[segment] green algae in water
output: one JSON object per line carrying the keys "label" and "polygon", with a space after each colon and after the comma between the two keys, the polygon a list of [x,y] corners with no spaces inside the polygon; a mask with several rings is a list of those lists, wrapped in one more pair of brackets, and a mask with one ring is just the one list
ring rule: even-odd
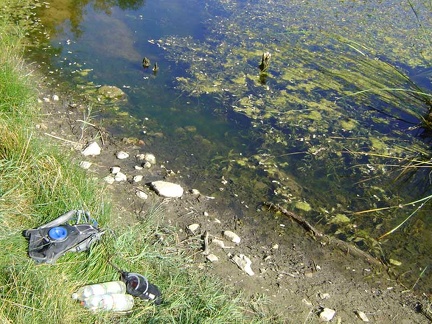
{"label": "green algae in water", "polygon": [[[394,114],[397,107],[396,117],[404,117],[412,112],[415,119],[424,114],[424,107],[420,104],[406,105],[407,96],[403,92],[397,96],[386,90],[392,88],[409,89],[410,85],[387,62],[401,63],[410,66],[424,66],[430,63],[430,49],[424,41],[431,38],[430,16],[420,17],[424,28],[420,31],[411,9],[394,1],[376,2],[308,1],[273,2],[270,11],[268,1],[255,1],[251,3],[215,0],[208,3],[210,16],[215,17],[211,9],[228,13],[210,21],[206,26],[209,33],[200,41],[187,37],[170,36],[157,42],[174,62],[187,67],[187,74],[176,77],[175,86],[184,94],[201,99],[205,96],[213,96],[220,104],[214,106],[216,113],[226,114],[228,110],[248,119],[254,131],[253,137],[244,140],[251,149],[245,149],[241,157],[236,153],[226,156],[215,169],[222,168],[229,178],[264,191],[266,186],[275,195],[270,198],[285,205],[304,207],[297,209],[299,213],[307,212],[308,218],[331,221],[331,215],[346,213],[346,209],[359,210],[382,204],[392,205],[409,196],[404,191],[395,191],[389,171],[394,160],[379,156],[405,157],[408,151],[402,148],[416,144],[426,148],[406,134],[396,132],[398,125],[377,111]],[[373,234],[378,225],[384,227],[388,214],[374,220],[357,218],[352,220],[364,227],[348,238],[354,242],[374,245]],[[273,55],[266,78],[260,76],[258,66],[260,57],[267,50]],[[181,135],[203,145],[201,154],[206,155],[211,142],[196,134],[189,134],[183,127]],[[132,43],[126,40],[125,49],[119,56],[127,59],[138,55]],[[123,34],[126,25],[115,22]],[[94,85],[89,85],[88,97],[94,93]],[[100,48],[114,53],[109,44]],[[415,2],[416,8],[421,13],[421,2]],[[380,185],[388,196],[377,190]],[[256,181],[257,174],[266,176]],[[379,154],[366,155],[367,151]]]}
{"label": "green algae in water", "polygon": [[295,208],[302,210],[307,212],[312,210],[312,207],[309,205],[310,204],[304,201],[299,201],[295,203]]}
{"label": "green algae in water", "polygon": [[336,214],[331,220],[329,223],[334,224],[346,224],[351,222],[350,218],[343,214]]}
{"label": "green algae in water", "polygon": [[[188,75],[177,84],[179,90],[198,97],[207,92],[216,95],[235,112],[251,119],[252,126],[261,137],[260,144],[251,158],[245,156],[236,162],[243,167],[264,171],[272,182],[276,200],[284,204],[293,202],[295,207],[316,217],[340,224],[349,223],[350,219],[344,214],[346,206],[353,210],[369,209],[378,203],[397,204],[401,195],[410,200],[409,189],[393,192],[394,175],[386,165],[393,165],[396,158],[406,157],[412,145],[424,146],[409,134],[399,132],[397,119],[403,119],[410,115],[417,119],[428,111],[421,101],[415,102],[409,95],[412,85],[407,78],[387,62],[401,63],[412,67],[429,65],[432,14],[417,17],[409,6],[393,1],[375,3],[332,1],[328,2],[308,1],[273,2],[269,11],[267,1],[258,1],[241,6],[234,2],[212,1],[211,7],[226,11],[228,15],[208,23],[209,34],[205,43],[188,38],[170,37],[166,39],[168,55],[174,60],[189,64]],[[350,240],[375,247],[376,243],[372,236],[378,224],[365,219],[356,219],[364,229],[354,233]],[[260,55],[267,50],[273,55],[266,80],[260,78],[258,66]],[[388,194],[377,201],[373,186],[382,186]],[[418,12],[430,12],[423,2],[417,1],[415,5]],[[297,191],[289,180],[294,172],[299,183]],[[332,210],[337,216],[333,218],[326,214],[325,210]],[[308,197],[304,196],[302,186],[308,187]],[[418,29],[420,18],[421,24],[429,27]],[[314,201],[314,208],[304,201]],[[395,92],[390,89],[409,90]],[[372,151],[379,154],[362,154]]]}
{"label": "green algae in water", "polygon": [[349,131],[355,129],[357,126],[357,122],[355,120],[351,119],[347,120],[341,120],[340,122],[342,129]]}

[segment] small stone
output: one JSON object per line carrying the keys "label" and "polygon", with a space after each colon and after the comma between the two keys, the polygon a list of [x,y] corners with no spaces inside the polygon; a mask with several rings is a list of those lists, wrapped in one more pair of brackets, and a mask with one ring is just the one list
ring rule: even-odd
{"label": "small stone", "polygon": [[217,256],[213,254],[210,254],[206,256],[207,260],[209,260],[211,262],[216,262],[218,261],[218,257]]}
{"label": "small stone", "polygon": [[134,167],[135,170],[141,170],[144,168],[142,166],[136,165]]}
{"label": "small stone", "polygon": [[108,177],[107,175],[104,179],[104,181],[108,183],[109,184],[113,184],[115,181],[114,177],[110,175]]}
{"label": "small stone", "polygon": [[328,293],[320,293],[318,294],[321,299],[328,299],[330,298],[330,294]]}
{"label": "small stone", "polygon": [[233,232],[231,231],[224,231],[223,233],[224,237],[225,237],[231,241],[237,244],[239,244],[241,240],[239,236]]}
{"label": "small stone", "polygon": [[225,245],[223,241],[218,239],[213,239],[211,243],[222,248],[225,248]]}
{"label": "small stone", "polygon": [[321,320],[326,321],[328,322],[332,320],[336,312],[337,311],[327,308],[323,308],[319,315]]}
{"label": "small stone", "polygon": [[276,250],[280,247],[279,246],[278,244],[275,244],[272,246],[272,250]]}
{"label": "small stone", "polygon": [[156,158],[153,154],[149,153],[145,153],[144,160],[147,162],[152,163],[150,164],[155,165],[156,163]]}
{"label": "small stone", "polygon": [[312,278],[313,276],[313,272],[311,271],[306,271],[304,274],[306,278]]}
{"label": "small stone", "polygon": [[53,95],[52,97],[53,101],[59,101],[59,96],[57,95]]}
{"label": "small stone", "polygon": [[48,128],[49,127],[45,124],[37,124],[34,126],[38,129],[40,129],[47,130]]}
{"label": "small stone", "polygon": [[148,162],[143,163],[143,167],[148,169],[151,168],[152,164],[151,163],[147,161]]}
{"label": "small stone", "polygon": [[130,156],[129,155],[128,153],[123,151],[120,151],[116,153],[116,157],[119,159],[126,159]]}
{"label": "small stone", "polygon": [[116,174],[120,172],[121,168],[117,166],[112,167],[110,168],[110,172],[113,174]]}
{"label": "small stone", "polygon": [[199,190],[195,189],[191,189],[190,192],[191,194],[196,195],[200,195],[200,194]]}
{"label": "small stone", "polygon": [[308,300],[304,298],[303,300],[302,298],[302,302],[309,307],[312,307],[313,306],[312,302],[311,302]]}
{"label": "small stone", "polygon": [[85,161],[81,161],[79,165],[82,169],[89,169],[92,164],[91,162]]}
{"label": "small stone", "polygon": [[361,311],[357,311],[359,310],[355,311],[356,315],[363,321],[365,322],[369,322],[369,320],[365,313]]}
{"label": "small stone", "polygon": [[180,185],[169,182],[163,181],[155,181],[150,184],[153,188],[160,196],[168,198],[178,198],[182,196],[184,191],[182,187]]}
{"label": "small stone", "polygon": [[133,177],[133,181],[135,182],[139,182],[142,181],[143,177],[142,175],[137,175]]}
{"label": "small stone", "polygon": [[235,255],[232,259],[237,265],[238,267],[246,273],[251,276],[255,275],[254,274],[253,270],[251,268],[251,260],[246,256],[242,254],[238,255]]}
{"label": "small stone", "polygon": [[200,226],[199,224],[195,223],[190,225],[189,224],[188,229],[193,233],[195,233],[196,229],[197,231]]}
{"label": "small stone", "polygon": [[101,153],[101,149],[99,145],[95,142],[91,142],[81,153],[85,156],[95,156],[100,154]]}
{"label": "small stone", "polygon": [[136,196],[144,200],[148,199],[148,195],[144,192],[140,190],[137,190],[136,192]]}
{"label": "small stone", "polygon": [[118,172],[117,174],[116,172],[114,179],[116,180],[114,181],[120,182],[125,181],[127,180],[127,176],[123,173],[122,172]]}
{"label": "small stone", "polygon": [[210,216],[209,215],[209,213],[205,211],[204,213],[203,211],[203,215],[206,217]]}

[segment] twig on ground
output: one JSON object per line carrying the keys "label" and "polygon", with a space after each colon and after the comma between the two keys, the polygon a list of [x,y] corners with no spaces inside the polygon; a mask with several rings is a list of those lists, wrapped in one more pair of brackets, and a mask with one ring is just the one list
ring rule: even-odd
{"label": "twig on ground", "polygon": [[203,255],[208,255],[210,253],[209,246],[209,235],[208,231],[205,231],[203,237],[204,242],[204,246]]}
{"label": "twig on ground", "polygon": [[59,140],[70,143],[76,145],[81,145],[80,143],[73,141],[65,139],[59,137],[48,133],[45,133],[43,134]]}

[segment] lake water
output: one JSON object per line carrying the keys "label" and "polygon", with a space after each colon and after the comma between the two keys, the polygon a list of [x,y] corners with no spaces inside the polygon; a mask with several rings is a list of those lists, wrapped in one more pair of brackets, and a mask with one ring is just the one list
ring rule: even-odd
{"label": "lake water", "polygon": [[[403,265],[394,267],[411,286],[423,272],[415,288],[431,291],[431,203],[426,198],[431,194],[430,133],[417,125],[431,110],[432,6],[431,1],[243,1],[216,0],[94,1],[53,0],[41,3],[38,14],[46,32],[32,35],[38,42],[38,50],[32,50],[31,57],[39,62],[47,74],[91,97],[99,85],[112,85],[124,89],[128,102],[102,105],[95,100],[92,104],[96,115],[111,119],[110,129],[115,135],[144,138],[150,149],[174,170],[181,170],[190,186],[230,201],[241,214],[260,223],[259,207],[263,201],[275,202],[303,216],[328,233],[353,242],[379,258],[400,261]],[[267,51],[271,54],[268,71],[260,71],[261,56]],[[379,237],[399,224],[413,213],[412,217],[398,230],[378,242]],[[152,62],[148,70],[141,67],[144,56]],[[151,70],[156,62],[158,66],[157,74]],[[423,198],[422,203],[409,204]],[[221,185],[222,177],[229,182]]]}

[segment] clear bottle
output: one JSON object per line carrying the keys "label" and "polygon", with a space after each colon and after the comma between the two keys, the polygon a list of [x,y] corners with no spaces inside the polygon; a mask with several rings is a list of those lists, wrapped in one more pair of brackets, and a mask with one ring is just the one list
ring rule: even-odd
{"label": "clear bottle", "polygon": [[81,302],[83,306],[93,311],[104,311],[123,312],[128,311],[132,309],[134,305],[134,300],[132,295],[126,294],[104,294],[102,295],[92,295]]}
{"label": "clear bottle", "polygon": [[110,281],[112,282],[98,283],[100,284],[87,285],[80,288],[76,293],[72,294],[72,298],[76,300],[82,301],[87,298],[93,295],[116,294],[124,294],[126,291],[126,286],[124,282],[120,281]]}

